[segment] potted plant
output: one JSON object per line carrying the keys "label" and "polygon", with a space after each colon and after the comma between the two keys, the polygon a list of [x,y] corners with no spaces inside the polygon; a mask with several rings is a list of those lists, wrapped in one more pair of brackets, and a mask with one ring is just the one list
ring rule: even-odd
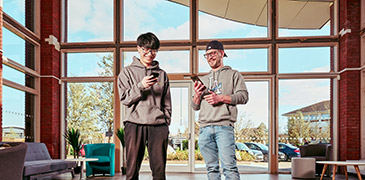
{"label": "potted plant", "polygon": [[124,133],[124,129],[122,128],[118,129],[117,130],[115,133],[120,141],[123,148],[122,153],[123,151],[123,166],[121,167],[122,173],[122,174],[126,174],[126,162],[125,158],[126,160],[125,156],[126,158],[125,151],[125,146]]}
{"label": "potted plant", "polygon": [[[82,140],[80,137],[80,131],[73,128],[66,130],[64,136],[68,144],[72,147],[73,151],[73,154],[74,158],[79,158],[79,155],[80,151],[82,148],[83,141]],[[75,173],[81,172],[80,171],[81,167],[79,166],[78,166],[74,169]]]}

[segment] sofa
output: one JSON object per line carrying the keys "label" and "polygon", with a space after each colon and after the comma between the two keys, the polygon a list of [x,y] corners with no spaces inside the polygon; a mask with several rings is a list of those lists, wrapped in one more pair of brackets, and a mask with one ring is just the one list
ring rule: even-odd
{"label": "sofa", "polygon": [[25,158],[23,176],[24,179],[28,179],[30,180],[35,179],[46,176],[50,176],[68,172],[71,172],[73,178],[74,176],[74,172],[73,170],[76,166],[76,162],[61,160],[63,159],[52,159],[45,144],[43,143],[31,143],[27,142],[28,147]]}
{"label": "sofa", "polygon": [[9,143],[0,143],[0,179],[13,180],[18,180],[22,179],[23,175],[23,170],[26,152],[27,150],[27,144],[22,142],[13,142]]}
{"label": "sofa", "polygon": [[86,162],[86,177],[90,176],[91,175],[95,176],[95,174],[103,174],[105,177],[105,174],[109,174],[110,176],[114,176],[115,172],[115,166],[114,168],[115,162],[114,154],[115,152],[115,145],[112,143],[98,143],[94,144],[87,144],[84,146],[85,152],[85,157],[88,158],[97,158],[98,160],[99,161],[94,161]]}
{"label": "sofa", "polygon": [[[316,159],[316,161],[328,161],[332,160],[332,145],[330,144],[321,143],[317,144],[309,144],[303,145],[299,147],[301,157],[311,157]],[[316,174],[321,174],[323,169],[323,164],[316,164]],[[330,169],[332,168],[328,167],[326,171],[326,175],[329,176],[331,175]]]}

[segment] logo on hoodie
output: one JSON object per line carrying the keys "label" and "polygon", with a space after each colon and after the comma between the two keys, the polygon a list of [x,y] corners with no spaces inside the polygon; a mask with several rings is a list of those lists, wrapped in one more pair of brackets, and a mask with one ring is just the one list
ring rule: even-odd
{"label": "logo on hoodie", "polygon": [[221,90],[220,90],[222,87],[222,83],[220,83],[216,80],[215,79],[213,83],[212,84],[213,77],[209,77],[209,87],[213,87],[208,90],[215,92],[217,94],[222,94]]}

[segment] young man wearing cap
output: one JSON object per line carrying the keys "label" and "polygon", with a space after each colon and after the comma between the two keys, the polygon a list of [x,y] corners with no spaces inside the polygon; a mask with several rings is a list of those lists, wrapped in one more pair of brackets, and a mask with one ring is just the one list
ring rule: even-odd
{"label": "young man wearing cap", "polygon": [[125,142],[126,146],[127,169],[126,180],[137,180],[139,177],[139,172],[145,151],[146,144],[149,156],[150,167],[152,171],[153,180],[166,180],[165,173],[168,141],[169,127],[171,119],[171,102],[169,81],[166,72],[159,68],[159,62],[154,60],[160,46],[158,38],[152,33],[146,33],[141,35],[137,39],[137,47],[140,58],[134,57],[131,65],[123,68],[118,77],[118,84],[119,96],[122,103],[126,107],[124,119]]}
{"label": "young man wearing cap", "polygon": [[192,107],[195,111],[200,110],[199,115],[199,124],[200,124],[198,144],[205,162],[208,173],[207,175],[209,180],[217,180],[221,179],[219,164],[220,159],[223,170],[223,173],[227,180],[232,179],[236,180],[240,178],[236,161],[235,150],[234,124],[237,118],[237,104],[246,104],[248,100],[248,91],[247,91],[244,79],[238,71],[230,69],[231,67],[223,65],[223,57],[227,57],[221,42],[215,40],[208,43],[204,56],[211,68],[208,74],[201,78],[203,84],[197,81],[194,84],[195,94],[193,98]]}

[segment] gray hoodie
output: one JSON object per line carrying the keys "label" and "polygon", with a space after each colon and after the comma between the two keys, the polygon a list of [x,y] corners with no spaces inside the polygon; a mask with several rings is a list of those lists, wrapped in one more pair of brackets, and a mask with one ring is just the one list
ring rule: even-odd
{"label": "gray hoodie", "polygon": [[201,79],[205,86],[219,95],[231,95],[231,103],[227,104],[219,103],[221,104],[212,105],[208,104],[202,97],[209,94],[208,90],[202,93],[201,99],[202,99],[200,104],[192,103],[192,107],[195,111],[200,110],[199,115],[199,119],[200,127],[211,125],[223,125],[227,126],[229,125],[233,126],[234,122],[236,122],[237,116],[237,104],[246,104],[248,100],[248,92],[245,83],[244,79],[241,74],[237,71],[232,69],[228,66],[224,66],[215,72],[211,70],[208,74],[202,77]]}
{"label": "gray hoodie", "polygon": [[[159,68],[159,64],[157,61],[153,61],[151,66],[147,68],[143,65],[137,57],[133,57],[133,61],[131,65],[123,68],[118,77],[118,87],[120,100],[126,108],[126,114],[124,118],[124,122],[130,122],[138,124],[149,125],[166,124],[170,125],[171,119],[171,102],[169,81],[167,75],[165,71]],[[141,82],[144,77],[149,75],[153,72],[159,73],[158,82],[152,86],[148,88],[144,88]]]}

